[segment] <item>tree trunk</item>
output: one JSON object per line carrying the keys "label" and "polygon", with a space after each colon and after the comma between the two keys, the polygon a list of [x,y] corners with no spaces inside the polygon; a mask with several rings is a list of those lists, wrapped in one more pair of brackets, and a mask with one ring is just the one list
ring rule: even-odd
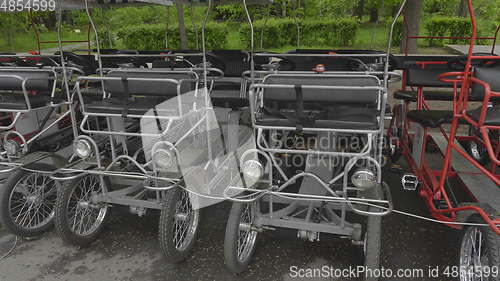
{"label": "tree trunk", "polygon": [[182,3],[178,1],[176,1],[176,7],[178,19],[179,30],[180,44],[180,48],[183,49],[188,49],[187,34],[185,24],[184,15],[184,11]]}
{"label": "tree trunk", "polygon": [[370,17],[369,22],[374,23],[378,21],[379,16],[378,12],[378,8],[376,7],[372,7],[370,10]]}
{"label": "tree trunk", "polygon": [[359,20],[362,21],[362,19],[364,12],[365,0],[359,0],[359,3],[356,9],[356,15]]}
{"label": "tree trunk", "polygon": [[12,32],[13,27],[8,26],[7,28],[6,26],[7,34],[7,46],[9,47],[9,51],[12,52],[16,51],[15,50],[14,45],[14,41],[13,30]]}
{"label": "tree trunk", "polygon": [[401,52],[407,51],[409,53],[417,53],[417,39],[410,39],[406,42],[405,38],[408,36],[417,36],[419,33],[420,19],[422,7],[423,0],[413,0],[411,1],[407,1],[406,6],[404,12],[407,23],[407,29],[403,28],[403,37],[401,44],[400,43],[401,48]]}
{"label": "tree trunk", "polygon": [[459,17],[466,17],[468,13],[468,5],[467,0],[461,0],[459,6],[458,11],[457,13]]}
{"label": "tree trunk", "polygon": [[7,19],[7,23],[4,27],[7,34],[7,46],[9,47],[9,51],[11,52],[15,52],[14,41],[14,32],[15,24],[14,14],[7,14],[8,20]]}

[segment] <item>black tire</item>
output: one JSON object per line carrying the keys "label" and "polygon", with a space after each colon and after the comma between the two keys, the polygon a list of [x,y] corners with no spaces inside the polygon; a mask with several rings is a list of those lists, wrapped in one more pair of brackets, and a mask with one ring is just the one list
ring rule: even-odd
{"label": "black tire", "polygon": [[[464,145],[464,147],[468,154],[479,163],[483,166],[488,164],[490,160],[487,150],[484,146],[473,141],[467,141]],[[477,137],[481,139],[482,139],[482,136],[477,129],[472,126],[469,126],[469,130],[468,135],[472,137],[473,136]],[[490,133],[490,137],[492,137],[491,135]]]}
{"label": "black tire", "polygon": [[484,166],[488,164],[490,160],[488,153],[485,147],[482,146],[473,141],[469,141],[465,143],[465,148],[468,154],[480,164]]}
{"label": "black tire", "polygon": [[[380,267],[381,236],[381,230],[382,216],[368,216],[367,221],[365,233],[365,237],[363,251],[363,255],[364,265],[370,270],[378,270]],[[377,187],[370,190],[364,194],[364,198],[378,199],[382,199],[380,188]],[[377,281],[380,279],[370,276],[365,276],[364,281]],[[370,206],[366,209],[371,212],[380,212],[380,209],[372,206]]]}
{"label": "black tire", "polygon": [[[55,214],[55,223],[56,229],[59,235],[64,241],[77,246],[86,246],[96,240],[103,229],[110,215],[110,206],[105,204],[92,206],[82,207],[84,214],[80,213],[80,222],[77,230],[76,222],[78,218],[78,211],[79,205],[74,202],[77,196],[82,196],[82,201],[92,204],[90,201],[92,194],[100,193],[109,189],[109,182],[105,179],[101,182],[101,178],[96,175],[87,175],[80,178],[64,182],[60,185],[59,196],[56,203]],[[87,220],[87,223],[94,223],[86,232],[82,227],[83,219],[86,215],[92,215],[91,219]],[[69,216],[73,213],[68,210],[74,206],[75,210],[74,218]],[[81,194],[89,189],[93,193]],[[89,200],[88,202],[83,199]]]}
{"label": "black tire", "polygon": [[[251,208],[258,208],[258,203],[233,203],[229,216],[226,228],[224,247],[224,258],[226,267],[232,272],[237,274],[247,270],[256,248],[257,240],[257,231],[251,231],[250,241],[254,240],[249,249],[245,250],[246,254],[244,257],[240,258],[238,254],[238,247],[240,235],[240,228],[241,218],[245,210],[249,207],[251,212],[255,213],[255,209]],[[250,225],[254,222],[250,219]]]}
{"label": "black tire", "polygon": [[[491,270],[496,266],[497,268],[500,264],[500,238],[490,227],[484,226],[468,226],[461,232],[460,249],[458,257],[458,267],[460,270],[460,276],[459,280],[465,281],[472,280],[478,280],[476,279],[466,279],[469,277],[474,277],[473,275],[478,273],[471,270],[469,272],[467,264],[471,266],[480,266],[472,261],[472,265],[467,262],[466,254],[474,254],[467,251],[469,244],[466,243],[468,242],[474,233],[482,233],[481,246],[481,253],[486,253],[484,256],[485,260],[481,260],[486,264],[479,264],[486,270]],[[485,222],[477,215],[472,215],[466,222],[473,223],[484,224]],[[498,281],[499,276],[482,276],[487,277],[480,280],[489,281]],[[479,246],[477,243],[476,248]]]}
{"label": "black tire", "polygon": [[[33,172],[21,169],[19,169],[9,176],[0,188],[0,223],[9,231],[15,235],[25,237],[31,237],[41,235],[50,229],[53,225],[54,211],[57,195],[57,184],[46,174]],[[53,170],[52,166],[46,164],[38,163],[30,168],[48,171]],[[25,183],[35,183],[35,188],[30,188],[34,185],[25,186],[25,191],[20,190],[21,181],[25,181]],[[36,182],[43,186],[43,189],[36,186]],[[31,219],[25,216],[33,216]],[[27,211],[24,207],[28,207]],[[34,206],[36,210],[32,210]]]}
{"label": "black tire", "polygon": [[[380,261],[381,239],[381,224],[382,218],[379,216],[370,216],[368,219],[366,232],[365,251],[365,260],[364,262],[366,267],[373,270],[376,270],[380,268]],[[365,281],[376,281],[380,278],[369,277],[365,277]],[[370,210],[373,211],[380,211],[378,210]]]}
{"label": "black tire", "polygon": [[[193,210],[190,198],[189,193],[183,189],[175,187],[169,190],[164,193],[164,199],[159,222],[159,241],[161,250],[166,259],[169,263],[178,263],[186,260],[195,244],[196,238],[198,232],[201,213],[201,209]],[[178,232],[183,225],[178,224],[183,220],[188,220],[188,228],[186,232],[187,236],[176,242],[176,229]],[[186,214],[184,213],[189,212],[186,217],[179,217],[179,215]]]}

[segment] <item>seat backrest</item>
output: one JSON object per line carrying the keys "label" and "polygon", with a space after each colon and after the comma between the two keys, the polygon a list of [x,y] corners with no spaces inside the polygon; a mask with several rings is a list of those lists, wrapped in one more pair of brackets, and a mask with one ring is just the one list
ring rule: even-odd
{"label": "seat backrest", "polygon": [[159,57],[161,58],[156,57],[151,61],[152,65],[152,68],[163,68],[172,70],[180,68],[189,68],[195,65],[199,64],[203,62],[203,57],[199,54],[203,52],[199,50],[169,50],[168,53],[171,54],[183,54],[176,57]]}
{"label": "seat backrest", "polygon": [[406,82],[407,86],[418,87],[431,87],[450,88],[454,86],[450,83],[444,82],[438,79],[439,75],[448,72],[453,71],[446,67],[427,67],[423,69],[421,68],[410,68],[406,70],[407,75],[406,78]]}
{"label": "seat backrest", "polygon": [[[357,61],[361,61],[366,64],[374,63],[379,59],[384,56],[383,52],[368,50],[339,50],[317,49],[297,49],[286,52],[288,54],[346,54],[353,55],[348,57],[342,56],[327,56],[323,57],[319,56],[318,57],[306,56],[283,56],[288,60],[294,63],[294,70],[299,71],[309,71],[319,64],[324,64],[326,71],[354,71],[357,65]],[[368,54],[380,54],[380,57],[376,56],[362,56]],[[357,53],[361,56],[356,56]]]}
{"label": "seat backrest", "polygon": [[[128,80],[126,84],[123,80],[108,80],[104,82],[104,88],[106,92],[111,94],[112,97],[124,96],[127,94],[126,87],[128,87],[128,95],[153,96],[160,96],[171,97],[177,95],[177,84],[169,81],[140,81]],[[189,71],[161,71],[139,70],[112,70],[105,77],[109,77],[132,78],[159,79],[188,80],[181,83],[180,94],[193,90],[194,88],[193,84],[196,77],[195,74]]]}
{"label": "seat backrest", "polygon": [[224,63],[223,72],[224,70],[224,76],[229,77],[241,77],[244,71],[250,70],[249,54],[247,52],[239,50],[213,50],[207,55],[207,60],[213,63],[213,67],[221,69],[223,68],[217,64],[221,63],[220,62]]}
{"label": "seat backrest", "polygon": [[22,81],[16,78],[10,77],[1,77],[5,75],[8,76],[18,76],[23,79],[27,79],[26,84],[26,90],[31,91],[52,91],[53,85],[55,79],[53,71],[33,70],[35,69],[19,70],[11,68],[7,69],[0,69],[0,90],[5,90],[22,91]]}
{"label": "seat backrest", "polygon": [[[454,86],[450,83],[444,82],[438,79],[438,76],[443,73],[455,71],[448,66],[447,62],[454,58],[458,58],[458,56],[438,55],[402,55],[394,57],[397,63],[397,69],[403,70],[406,75],[406,86],[417,87],[433,87],[450,88]],[[421,66],[424,62],[425,66]]]}
{"label": "seat backrest", "polygon": [[[500,64],[492,67],[490,66],[484,66],[480,67],[480,66],[475,67],[474,72],[474,77],[485,82],[489,84],[492,91],[500,92]],[[478,83],[474,83],[472,86],[471,97],[476,99],[480,99],[484,98],[484,87]]]}
{"label": "seat backrest", "polygon": [[[295,75],[291,76],[277,75],[270,75],[265,78],[263,84],[293,85],[308,85],[331,86],[380,86],[380,82],[376,77],[370,76],[330,76],[317,74],[319,75]],[[302,89],[302,94],[304,102],[313,102],[336,103],[373,105],[377,104],[380,94],[379,90],[340,89],[342,90],[320,89]],[[264,99],[275,101],[281,101],[290,102],[296,100],[295,90],[287,88],[266,88],[264,91]]]}

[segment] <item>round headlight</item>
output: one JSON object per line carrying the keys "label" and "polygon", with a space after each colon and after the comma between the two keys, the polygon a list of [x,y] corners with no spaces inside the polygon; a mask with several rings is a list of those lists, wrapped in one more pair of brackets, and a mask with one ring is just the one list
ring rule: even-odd
{"label": "round headlight", "polygon": [[13,156],[18,154],[20,150],[20,146],[19,145],[16,141],[12,140],[7,140],[4,144],[4,149],[8,155]]}
{"label": "round headlight", "polygon": [[92,149],[90,143],[86,140],[81,139],[77,141],[76,141],[74,145],[74,151],[79,157],[83,159],[87,158],[91,155],[92,151]]}
{"label": "round headlight", "polygon": [[362,170],[357,170],[352,176],[351,180],[354,185],[355,186],[361,189],[367,189],[372,187],[376,185],[377,181],[375,174],[370,170],[364,169],[360,169]]}
{"label": "round headlight", "polygon": [[242,169],[242,171],[246,179],[253,181],[255,181],[259,180],[262,176],[264,172],[263,166],[262,165],[259,161],[255,160],[248,160],[243,164]]}
{"label": "round headlight", "polygon": [[165,170],[166,170],[174,166],[174,160],[171,154],[167,150],[163,149],[157,149],[153,155],[153,159],[156,169]]}

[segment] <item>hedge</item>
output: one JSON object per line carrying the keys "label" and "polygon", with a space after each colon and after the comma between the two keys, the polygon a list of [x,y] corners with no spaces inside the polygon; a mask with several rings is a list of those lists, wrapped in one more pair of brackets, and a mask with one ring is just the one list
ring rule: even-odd
{"label": "hedge", "polygon": [[[392,36],[392,45],[395,46],[400,46],[401,44],[402,39],[403,35],[403,19],[398,19],[395,24]],[[390,31],[391,26],[389,24],[388,29]]]}
{"label": "hedge", "polygon": [[[178,26],[170,26],[167,31],[165,25],[156,24],[154,25],[140,25],[119,29],[116,36],[122,41],[126,48],[138,50],[158,50],[165,49],[165,38],[166,32],[168,33],[168,49],[180,49],[180,40]],[[205,31],[206,45],[206,49],[226,49],[228,43],[227,36],[229,32],[227,25],[220,23],[208,23]],[[197,30],[193,25],[187,25],[186,27],[188,40],[188,49],[194,49],[201,48],[201,30],[199,25]],[[196,31],[198,31],[198,38],[199,46],[196,46]]]}
{"label": "hedge", "polygon": [[214,8],[215,12],[215,18],[216,20],[229,21],[242,21],[244,17],[245,16],[246,16],[244,9],[241,5],[219,5]]}
{"label": "hedge", "polygon": [[[337,46],[348,46],[353,43],[359,25],[354,19],[321,19],[309,21],[297,21],[294,19],[271,19],[267,20],[259,20],[254,23],[254,47],[259,49],[260,45],[261,32],[263,31],[263,48],[278,48],[291,45],[296,45],[297,41],[297,24],[299,25],[300,31],[300,46],[316,46],[320,45]],[[248,24],[243,24],[239,31],[241,41],[246,48],[250,48],[250,28]]]}
{"label": "hedge", "polygon": [[[439,36],[462,37],[469,37],[471,33],[471,24],[469,18],[453,17],[435,17],[426,21],[425,24],[428,36]],[[452,44],[463,43],[468,43],[468,40],[460,39],[426,39],[426,40],[430,46],[439,47],[443,46],[448,43]]]}
{"label": "hedge", "polygon": [[[471,28],[470,22],[468,18],[454,17],[443,17],[434,17],[424,22],[425,29],[427,30],[426,35],[429,36],[464,37],[470,36]],[[429,38],[424,40],[430,47],[441,47],[447,44],[468,43],[468,40],[464,39],[433,39]],[[403,29],[403,20],[399,18],[395,26],[392,38],[393,40],[393,45],[396,46],[401,44]]]}

